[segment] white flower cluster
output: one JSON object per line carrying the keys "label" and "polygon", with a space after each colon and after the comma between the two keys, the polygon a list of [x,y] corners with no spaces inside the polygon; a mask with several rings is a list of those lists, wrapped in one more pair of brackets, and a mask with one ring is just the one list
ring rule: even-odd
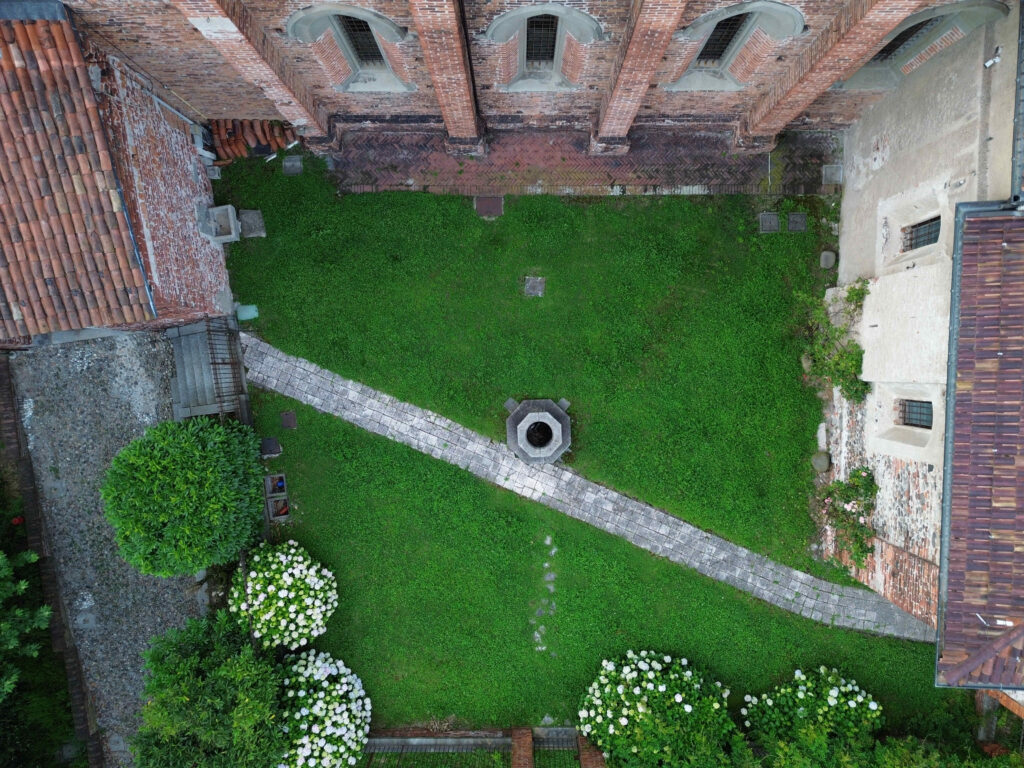
{"label": "white flower cluster", "polygon": [[792,731],[803,722],[810,722],[839,734],[864,730],[871,731],[879,726],[882,712],[879,704],[853,680],[843,678],[837,669],[823,666],[808,675],[799,669],[795,670],[793,682],[784,684],[761,696],[744,696],[745,705],[740,711],[746,727],[761,731],[773,737]]}
{"label": "white flower cluster", "polygon": [[356,765],[368,738],[371,714],[371,703],[364,690],[360,679],[340,661],[334,659],[328,654],[308,650],[293,658],[289,674],[284,681],[288,699],[283,727],[290,737],[290,745],[277,768],[327,768]]}
{"label": "white flower cluster", "polygon": [[239,619],[265,647],[283,646],[291,650],[299,649],[326,631],[326,623],[338,604],[337,582],[332,572],[316,563],[308,553],[293,540],[280,545],[270,545],[265,542],[255,549],[248,561],[248,569],[236,572],[228,602],[230,612],[239,614]]}
{"label": "white flower cluster", "polygon": [[687,660],[649,651],[629,652],[621,662],[603,661],[599,676],[587,690],[578,713],[581,733],[595,743],[615,765],[660,753],[666,743],[674,743],[685,752],[687,733],[712,732],[723,738],[734,728],[725,709],[729,693],[719,682],[707,683],[690,668]]}

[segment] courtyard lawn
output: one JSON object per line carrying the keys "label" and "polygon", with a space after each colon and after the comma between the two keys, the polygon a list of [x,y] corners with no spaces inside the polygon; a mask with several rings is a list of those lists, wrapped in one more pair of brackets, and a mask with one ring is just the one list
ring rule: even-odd
{"label": "courtyard lawn", "polygon": [[[934,647],[837,630],[793,616],[549,509],[492,486],[463,471],[275,394],[255,391],[254,404],[259,434],[279,437],[285,453],[269,466],[287,474],[296,523],[277,533],[297,539],[338,576],[340,605],[318,645],[343,659],[362,678],[373,702],[375,728],[455,717],[466,726],[538,725],[546,715],[560,724],[573,717],[583,690],[596,675],[601,659],[644,647],[687,656],[732,688],[731,706],[738,708],[745,692],[759,692],[791,675],[794,668],[824,664],[842,667],[885,705],[890,726],[929,730],[949,707],[968,698],[933,688]],[[280,411],[295,409],[299,428],[282,430]],[[929,723],[910,722],[924,713]]]}
{"label": "courtyard lawn", "polygon": [[[810,291],[821,278],[815,265],[821,241],[816,233],[756,235],[756,208],[752,198],[613,198],[585,201],[547,197],[508,199],[504,216],[492,223],[476,217],[469,199],[416,193],[390,193],[338,196],[315,159],[307,156],[305,175],[284,178],[278,162],[233,163],[217,186],[219,201],[262,210],[269,237],[232,244],[228,263],[237,300],[258,305],[257,332],[278,348],[453,419],[492,438],[503,439],[506,398],[564,397],[572,401],[573,447],[564,460],[581,473],[785,563],[822,575],[839,576],[807,555],[814,528],[808,514],[816,426],[821,419],[820,401],[801,380],[794,291]],[[522,285],[527,274],[546,278],[544,298],[524,298]]]}

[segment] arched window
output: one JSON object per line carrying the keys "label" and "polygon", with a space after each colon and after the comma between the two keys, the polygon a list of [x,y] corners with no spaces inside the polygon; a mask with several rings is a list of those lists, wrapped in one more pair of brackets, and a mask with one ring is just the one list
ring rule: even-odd
{"label": "arched window", "polygon": [[315,55],[333,81],[331,85],[337,90],[345,92],[401,92],[415,90],[415,86],[406,81],[404,66],[395,58],[400,56],[397,44],[407,40],[411,33],[380,14],[363,8],[335,3],[323,3],[297,12],[289,17],[286,27],[288,35],[311,45]]}
{"label": "arched window", "polygon": [[514,9],[498,16],[488,27],[484,38],[501,45],[497,55],[496,77],[500,88],[512,92],[569,90],[575,87],[575,80],[582,66],[582,46],[604,38],[601,27],[596,19],[578,10],[557,4],[539,4]]}
{"label": "arched window", "polygon": [[778,41],[799,34],[804,28],[804,17],[796,8],[774,0],[756,0],[723,8],[703,15],[689,26],[674,35],[674,41],[683,46],[686,68],[678,79],[664,86],[667,90],[694,91],[725,91],[740,90],[768,57]]}
{"label": "arched window", "polygon": [[896,87],[904,77],[933,56],[954,44],[978,27],[1007,15],[1008,7],[997,0],[962,0],[964,1],[922,11],[909,17],[887,36],[882,45],[866,63],[851,77],[832,86],[832,90],[888,90]]}

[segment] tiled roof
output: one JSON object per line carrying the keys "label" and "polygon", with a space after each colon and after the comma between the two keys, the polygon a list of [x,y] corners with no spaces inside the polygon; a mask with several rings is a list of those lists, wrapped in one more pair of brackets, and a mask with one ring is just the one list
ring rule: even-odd
{"label": "tiled roof", "polygon": [[1010,211],[965,216],[961,242],[959,337],[957,341],[951,484],[948,502],[947,574],[937,670],[939,684],[991,688],[1024,688],[1024,437],[1024,215]]}
{"label": "tiled roof", "polygon": [[144,277],[139,266],[86,64],[62,4],[51,2],[0,2],[0,224],[0,335],[9,340],[57,330],[128,324],[153,318]]}

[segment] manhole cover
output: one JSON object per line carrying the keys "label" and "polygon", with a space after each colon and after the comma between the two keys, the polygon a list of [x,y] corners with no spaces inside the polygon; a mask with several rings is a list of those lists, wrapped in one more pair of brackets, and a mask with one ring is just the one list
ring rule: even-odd
{"label": "manhole cover", "polygon": [[792,213],[788,215],[787,224],[788,231],[793,232],[805,232],[807,229],[807,215],[804,213]]}
{"label": "manhole cover", "polygon": [[841,185],[843,182],[843,168],[841,164],[827,164],[822,166],[822,185]]}
{"label": "manhole cover", "polygon": [[759,233],[776,233],[780,231],[780,218],[778,213],[772,212],[762,212],[759,216]]}
{"label": "manhole cover", "polygon": [[499,196],[478,196],[474,198],[474,206],[478,215],[486,219],[493,219],[499,217],[503,214],[503,197]]}

